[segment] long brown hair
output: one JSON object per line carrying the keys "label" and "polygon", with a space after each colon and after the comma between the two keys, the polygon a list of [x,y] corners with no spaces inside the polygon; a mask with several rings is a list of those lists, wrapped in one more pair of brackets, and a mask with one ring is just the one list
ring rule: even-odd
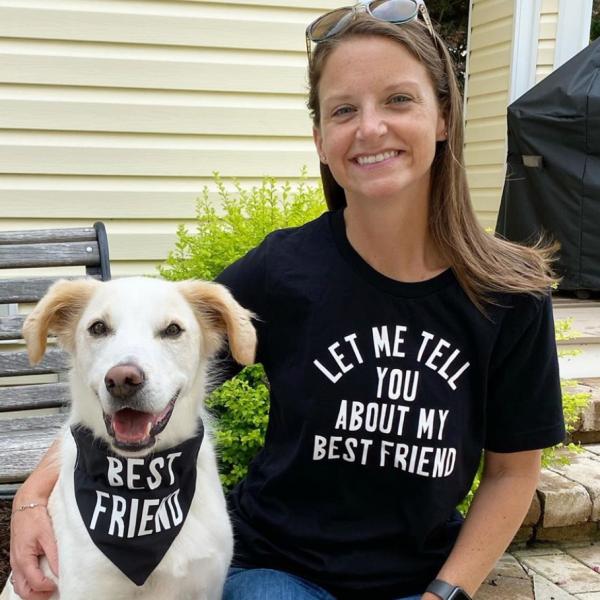
{"label": "long brown hair", "polygon": [[[431,192],[429,210],[429,233],[441,254],[451,266],[465,293],[485,316],[485,303],[499,304],[493,294],[500,292],[528,293],[538,296],[544,294],[556,280],[550,265],[560,244],[546,242],[542,235],[530,248],[487,234],[478,222],[472,205],[464,167],[463,150],[464,135],[463,126],[462,98],[456,78],[452,59],[443,41],[438,37],[434,40],[427,29],[418,21],[400,26],[387,23],[361,13],[340,33],[317,44],[309,64],[309,89],[308,108],[315,127],[320,126],[319,83],[327,58],[340,43],[359,36],[382,36],[400,43],[426,68],[435,90],[440,109],[446,118],[447,141],[438,142],[431,170]],[[330,211],[346,206],[345,191],[335,180],[327,164],[320,164],[325,199]]]}

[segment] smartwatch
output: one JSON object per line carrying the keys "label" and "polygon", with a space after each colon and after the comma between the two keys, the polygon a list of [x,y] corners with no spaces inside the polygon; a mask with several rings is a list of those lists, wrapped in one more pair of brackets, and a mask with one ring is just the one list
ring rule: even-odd
{"label": "smartwatch", "polygon": [[430,583],[426,590],[426,592],[432,593],[438,596],[442,600],[472,600],[470,596],[461,588],[450,584],[440,579],[436,579]]}

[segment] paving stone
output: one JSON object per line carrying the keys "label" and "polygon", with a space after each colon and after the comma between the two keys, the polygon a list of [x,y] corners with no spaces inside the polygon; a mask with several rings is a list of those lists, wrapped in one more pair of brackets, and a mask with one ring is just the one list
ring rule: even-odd
{"label": "paving stone", "polygon": [[498,576],[492,581],[486,580],[475,595],[473,600],[536,600],[532,588],[532,583],[529,578],[524,579]]}
{"label": "paving stone", "polygon": [[600,456],[600,444],[591,444],[585,446],[586,451],[587,451],[596,455],[596,456]]}
{"label": "paving stone", "polygon": [[521,561],[526,558],[543,556],[562,555],[566,553],[559,547],[547,545],[539,544],[528,548],[516,550],[509,552]]}
{"label": "paving stone", "polygon": [[490,579],[496,576],[516,578],[529,580],[529,577],[517,559],[512,554],[505,553],[497,562],[488,579]]}
{"label": "paving stone", "polygon": [[591,543],[584,546],[571,546],[563,548],[566,553],[573,557],[597,573],[600,573],[600,544],[593,544]]}
{"label": "paving stone", "polygon": [[597,446],[597,444],[586,444],[580,446],[582,452],[578,454],[578,456],[588,458],[600,462],[600,456],[595,452],[590,451],[589,448],[593,448]]}
{"label": "paving stone", "polygon": [[583,523],[585,524],[573,525],[568,527],[538,528],[536,532],[536,542],[556,543],[557,542],[573,542],[600,541],[600,533],[599,524],[595,522]]}
{"label": "paving stone", "polygon": [[533,578],[534,596],[535,600],[574,600],[576,597],[550,582],[549,580],[538,574],[534,574]]}
{"label": "paving stone", "polygon": [[[597,444],[583,444],[579,446],[581,452],[576,455],[578,456],[582,456],[585,458],[589,458],[596,461],[596,462],[600,462],[600,456],[595,452],[590,451],[589,448],[594,448]],[[600,435],[600,431],[598,431],[599,436]]]}
{"label": "paving stone", "polygon": [[592,513],[592,502],[589,494],[584,486],[569,479],[563,475],[548,469],[542,469],[537,491],[542,499],[543,513],[541,523],[542,527],[561,527],[588,522]]}
{"label": "paving stone", "polygon": [[542,508],[540,498],[538,493],[535,493],[532,499],[532,502],[529,509],[527,514],[521,526],[532,526],[538,524],[542,513]]}
{"label": "paving stone", "polygon": [[507,553],[501,557],[476,594],[473,600],[534,600],[533,589],[531,580],[516,558]]}
{"label": "paving stone", "polygon": [[533,570],[536,574],[541,575],[568,593],[573,594],[588,592],[600,592],[600,574],[596,573],[582,564],[577,560],[570,556],[563,553],[559,555],[533,556],[521,559],[523,564]]}
{"label": "paving stone", "polygon": [[579,483],[585,487],[592,501],[592,510],[591,517],[593,521],[600,521],[600,471],[599,462],[584,456],[573,456],[569,465],[557,467],[552,467],[551,470]]}
{"label": "paving stone", "polygon": [[576,594],[575,597],[579,600],[600,600],[600,592],[589,592],[591,593]]}

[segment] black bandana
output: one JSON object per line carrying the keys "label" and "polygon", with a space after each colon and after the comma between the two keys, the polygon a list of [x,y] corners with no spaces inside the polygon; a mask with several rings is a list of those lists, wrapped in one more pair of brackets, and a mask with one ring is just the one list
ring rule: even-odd
{"label": "black bandana", "polygon": [[74,426],[71,430],[79,451],[74,474],[75,495],[80,514],[94,544],[133,582],[141,586],[160,562],[179,532],[187,516],[196,487],[196,460],[205,433],[201,420],[196,436],[175,447],[140,458],[128,458],[116,455],[105,442],[94,437],[89,429]]}

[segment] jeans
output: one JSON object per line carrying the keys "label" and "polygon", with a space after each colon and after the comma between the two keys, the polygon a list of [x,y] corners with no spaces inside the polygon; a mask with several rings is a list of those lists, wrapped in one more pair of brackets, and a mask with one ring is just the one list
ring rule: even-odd
{"label": "jeans", "polygon": [[[231,567],[224,587],[223,600],[335,600],[334,596],[315,584],[297,576],[281,571],[269,569],[248,569]],[[421,594],[397,599],[400,600],[420,600]]]}

